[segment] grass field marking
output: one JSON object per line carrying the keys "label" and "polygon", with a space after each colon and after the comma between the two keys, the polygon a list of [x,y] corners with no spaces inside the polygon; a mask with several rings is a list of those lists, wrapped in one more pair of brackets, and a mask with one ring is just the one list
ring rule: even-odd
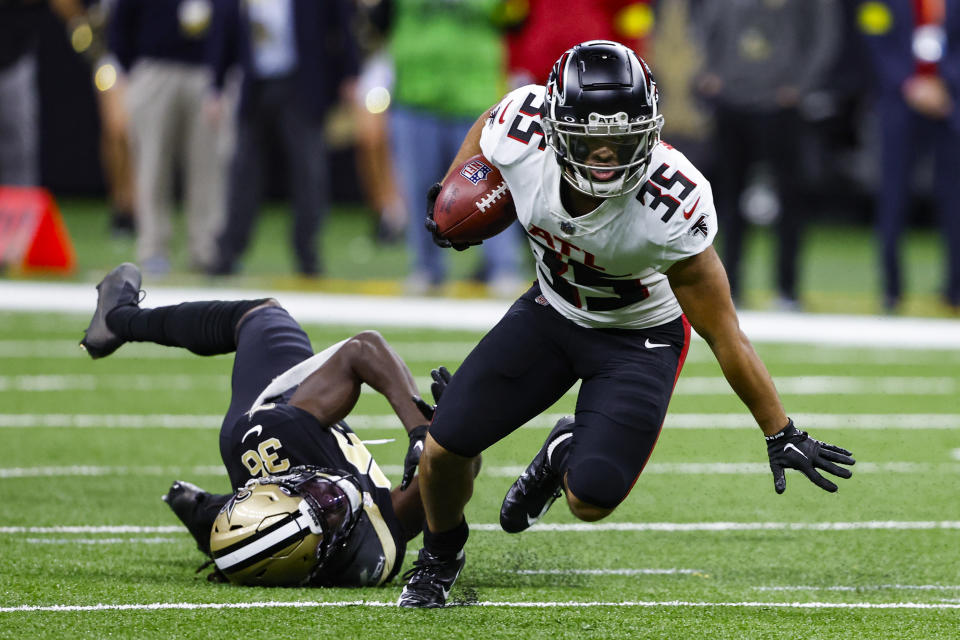
{"label": "grass field marking", "polygon": [[[960,521],[849,521],[845,522],[698,522],[678,523],[672,522],[537,524],[529,528],[529,532],[584,532],[591,533],[614,532],[717,532],[769,530],[813,531],[827,532],[865,530],[888,530],[899,531],[922,530],[960,530]],[[18,534],[97,533],[115,534],[122,533],[172,533],[186,531],[182,526],[96,525],[81,525],[71,526],[62,525],[49,527],[31,526],[0,526],[0,534]],[[472,531],[501,532],[500,524],[485,523],[473,524],[469,525]]]}
{"label": "grass field marking", "polygon": [[176,533],[187,532],[182,525],[158,526],[116,525],[79,525],[73,526],[61,525],[48,527],[34,526],[0,526],[0,534],[56,534],[60,533],[69,534],[75,533],[80,534],[86,533],[129,534],[141,534]]}
{"label": "grass field marking", "polygon": [[194,467],[126,466],[75,466],[51,467],[0,468],[0,479],[17,478],[55,477],[59,475],[64,476],[88,476],[92,477],[137,475],[142,476],[159,476],[185,474],[200,475],[225,475],[225,469],[221,466],[210,465]]}
{"label": "grass field marking", "polygon": [[[0,479],[55,477],[102,477],[135,475],[140,476],[224,476],[226,471],[220,466],[212,464],[192,467],[168,466],[52,466],[22,467],[0,467]],[[738,462],[653,462],[644,471],[645,475],[763,475],[770,473],[768,463]],[[855,467],[856,473],[891,473],[908,474],[938,472],[945,473],[960,473],[960,463],[932,463],[887,461],[882,463],[860,462]],[[484,476],[515,478],[523,472],[524,466],[507,465],[483,467]],[[379,465],[385,474],[400,477],[404,471],[402,465]],[[378,440],[367,444],[379,444]]]}
{"label": "grass field marking", "polygon": [[[799,364],[849,364],[854,361],[859,364],[880,365],[900,364],[907,365],[941,364],[960,361],[960,353],[889,348],[879,349],[833,347],[798,347],[791,345],[783,345],[765,358]],[[37,338],[33,339],[0,339],[0,359],[89,359],[87,353],[78,347],[79,339]],[[442,341],[432,342],[391,340],[389,344],[409,363],[424,362],[448,365],[462,361],[477,343],[470,341]],[[135,360],[194,360],[197,356],[184,349],[160,347],[148,344],[128,343],[110,359]],[[689,363],[714,363],[716,357],[704,346],[693,345],[685,360]],[[314,342],[314,350],[320,350],[325,347],[324,343]],[[232,358],[231,353],[215,357],[224,359]]]}
{"label": "grass field marking", "polygon": [[28,538],[24,541],[30,544],[70,544],[93,545],[138,543],[143,544],[180,543],[184,542],[184,538],[148,537],[130,537],[126,538]]}
{"label": "grass field marking", "polygon": [[800,585],[764,586],[753,587],[754,590],[768,592],[809,591],[824,591],[853,592],[867,590],[926,590],[933,591],[940,590],[947,591],[960,590],[960,585],[917,585],[895,584],[881,584],[877,585],[863,585],[859,586],[843,585],[822,586]]}
{"label": "grass field marking", "polygon": [[[287,291],[280,296],[286,309],[302,323],[327,325],[426,328],[487,331],[500,320],[511,304],[510,300],[470,300],[447,298],[380,297]],[[739,313],[740,324],[754,343],[770,342],[856,346],[937,349],[960,349],[960,322],[949,319],[937,319],[745,311]],[[75,313],[82,318],[89,318],[95,303],[92,284],[4,280],[0,282],[0,309],[11,311]],[[271,295],[262,291],[218,288],[151,286],[147,288],[150,306],[161,306],[194,300],[262,298]]]}
{"label": "grass field marking", "polygon": [[[942,610],[960,609],[960,604],[944,602],[936,603],[906,602],[883,603],[861,602],[832,603],[826,602],[711,602],[674,600],[670,601],[560,601],[528,602],[482,601],[459,605],[455,604],[448,607],[464,606],[498,608],[769,608],[792,609],[919,609]],[[277,601],[214,603],[190,603],[186,602],[134,604],[57,605],[27,605],[0,607],[0,613],[55,612],[132,611],[282,608],[397,607],[394,601],[351,600],[347,601],[297,601],[283,602]]]}
{"label": "grass field marking", "polygon": [[956,448],[951,450],[950,455],[952,459],[960,461],[960,448]]}
{"label": "grass field marking", "polygon": [[[798,531],[819,531],[823,532],[869,530],[935,530],[940,529],[951,530],[960,529],[960,521],[855,521],[853,522],[700,522],[678,523],[667,522],[619,523],[614,522],[606,523],[536,524],[526,530],[530,532],[728,532],[781,530]],[[470,524],[470,530],[501,532],[500,524]]]}
{"label": "grass field marking", "polygon": [[623,568],[619,569],[537,569],[517,570],[510,572],[519,575],[580,575],[603,576],[609,575],[622,576],[649,575],[703,575],[706,571],[695,569],[666,568],[662,569],[654,568],[648,568],[628,569]]}
{"label": "grass field marking", "polygon": [[[222,414],[80,414],[28,413],[0,414],[0,428],[110,428],[133,429],[167,428],[178,429],[220,429]],[[817,429],[908,430],[949,430],[960,429],[960,413],[938,414],[808,414],[793,414],[795,421]],[[669,413],[665,425],[665,429],[757,429],[752,417],[745,413]],[[348,415],[347,420],[353,429],[401,429],[402,425],[394,415],[356,414]],[[545,413],[526,424],[524,428],[552,428],[557,420],[568,414],[558,413]]]}
{"label": "grass field marking", "polygon": [[[32,392],[113,390],[154,392],[158,390],[171,391],[207,390],[214,389],[228,391],[229,379],[224,375],[182,373],[182,374],[31,374],[0,376],[0,392]],[[780,395],[952,395],[958,392],[958,379],[950,377],[892,376],[778,376],[776,382]],[[722,376],[680,376],[676,393],[687,395],[726,395],[732,393],[727,381]],[[414,381],[419,389],[428,389],[432,380],[426,376],[417,376]],[[375,390],[364,385],[360,393],[377,394]],[[566,395],[576,394],[579,385],[575,385]]]}

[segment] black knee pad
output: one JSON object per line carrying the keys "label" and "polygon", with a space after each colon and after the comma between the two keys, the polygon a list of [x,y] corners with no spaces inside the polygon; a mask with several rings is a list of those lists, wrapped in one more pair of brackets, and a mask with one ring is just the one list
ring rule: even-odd
{"label": "black knee pad", "polygon": [[570,464],[567,471],[566,480],[568,490],[581,501],[594,506],[609,509],[616,507],[627,495],[632,487],[634,478],[628,478],[608,459],[600,457],[589,457]]}

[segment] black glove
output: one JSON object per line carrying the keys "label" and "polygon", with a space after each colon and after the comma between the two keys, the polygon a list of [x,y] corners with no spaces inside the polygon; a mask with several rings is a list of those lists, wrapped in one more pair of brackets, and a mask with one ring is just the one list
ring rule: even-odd
{"label": "black glove", "polygon": [[[443,393],[452,376],[444,366],[441,366],[437,369],[431,370],[431,376],[434,381],[431,385],[431,390],[435,404],[438,404]],[[418,396],[413,396],[412,399],[421,413],[428,421],[432,421],[436,407],[435,405],[431,405]]]}
{"label": "black glove", "polygon": [[440,235],[438,232],[436,223],[434,219],[434,209],[437,198],[442,189],[442,184],[437,182],[430,187],[427,193],[427,204],[426,217],[424,223],[425,228],[430,232],[433,240],[436,245],[442,248],[453,248],[458,251],[462,251],[472,246],[480,244],[480,242],[466,243],[454,243]]}
{"label": "black glove", "polygon": [[850,478],[852,473],[849,469],[838,466],[834,463],[849,465],[855,464],[851,452],[839,447],[819,441],[808,436],[806,432],[796,429],[791,419],[785,428],[773,435],[766,437],[770,467],[774,477],[775,489],[778,494],[782,494],[786,489],[784,468],[797,469],[806,475],[810,481],[826,491],[836,492],[838,487],[832,482],[820,475],[815,469],[822,469],[841,478]]}
{"label": "black glove", "polygon": [[404,467],[403,474],[400,486],[400,490],[405,490],[410,484],[414,476],[424,449],[424,443],[428,428],[427,425],[420,425],[411,430],[408,434],[409,438],[409,446],[404,461]]}

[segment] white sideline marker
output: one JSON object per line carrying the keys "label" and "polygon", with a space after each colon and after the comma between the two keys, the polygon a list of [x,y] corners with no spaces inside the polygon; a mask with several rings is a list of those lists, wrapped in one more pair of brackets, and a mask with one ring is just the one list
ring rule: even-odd
{"label": "white sideline marker", "polygon": [[[895,530],[902,531],[925,530],[960,530],[960,520],[954,521],[874,521],[828,522],[702,522],[677,523],[671,522],[538,524],[531,526],[528,532],[584,532],[588,533],[615,532],[710,532],[782,530],[793,531],[819,531],[823,532],[869,530]],[[96,525],[46,526],[0,526],[0,534],[82,534],[86,533],[127,534],[185,533],[183,526]],[[500,525],[491,523],[470,524],[471,531],[502,532]]]}
{"label": "white sideline marker", "polygon": [[[743,311],[739,314],[741,326],[754,343],[771,342],[805,344],[950,350],[960,348],[960,322],[950,319],[896,318],[881,316],[864,316]],[[278,296],[286,309],[301,322],[342,326],[411,327],[486,331],[498,322],[512,302],[505,300],[470,300],[285,292]],[[73,313],[89,318],[96,300],[92,283],[68,283],[0,281],[0,310]],[[147,305],[152,307],[194,300],[259,298],[271,296],[268,292],[222,288],[183,288],[156,286],[148,283]]]}
{"label": "white sideline marker", "polygon": [[[166,428],[173,429],[219,429],[223,419],[220,414],[84,414],[0,413],[0,428],[89,428],[134,429]],[[817,431],[827,429],[890,430],[947,430],[960,429],[960,413],[914,414],[805,414],[792,414],[796,422]],[[756,430],[757,426],[747,413],[670,413],[667,417],[664,429],[739,429]],[[354,430],[371,429],[402,429],[399,419],[392,415],[356,413],[348,416],[347,421]],[[545,413],[527,423],[524,428],[552,428],[557,420],[567,414]]]}
{"label": "white sideline marker", "polygon": [[[674,600],[670,601],[582,601],[555,601],[533,602],[482,601],[463,606],[494,608],[756,608],[807,609],[922,609],[939,610],[960,609],[960,603],[928,603],[906,602],[880,603],[861,602],[845,603],[813,602],[711,602]],[[230,609],[290,608],[333,608],[361,606],[375,608],[397,607],[396,602],[355,600],[351,601],[300,601],[282,602],[278,601],[219,603],[186,603],[110,604],[82,605],[24,605],[0,608],[0,613],[31,612],[79,612],[112,610],[131,611]]]}
{"label": "white sideline marker", "polygon": [[[168,466],[55,466],[21,467],[0,467],[0,479],[59,477],[177,476],[208,476],[221,477],[225,475],[224,467],[217,465],[188,467]],[[769,464],[757,462],[658,462],[654,461],[644,471],[645,476],[656,475],[765,475],[770,473]],[[960,462],[931,463],[889,461],[881,463],[859,462],[853,470],[860,474],[886,473],[909,474],[937,472],[946,473],[960,473]],[[515,478],[522,474],[524,466],[487,466],[482,472],[488,477]],[[389,476],[400,477],[404,468],[399,465],[380,465],[383,472]],[[393,439],[364,441],[367,446],[391,443]]]}

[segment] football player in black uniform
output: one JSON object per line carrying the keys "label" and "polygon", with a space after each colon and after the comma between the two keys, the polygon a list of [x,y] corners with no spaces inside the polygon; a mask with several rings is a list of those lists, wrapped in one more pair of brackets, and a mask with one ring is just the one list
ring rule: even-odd
{"label": "football player in black uniform", "polygon": [[[231,400],[220,431],[220,451],[235,494],[212,495],[187,482],[175,482],[164,498],[195,538],[200,550],[212,556],[218,576],[239,584],[339,586],[380,585],[390,580],[402,565],[406,542],[423,530],[424,514],[415,473],[433,407],[419,398],[414,379],[404,362],[376,331],[365,331],[315,355],[304,329],[273,299],[194,302],[150,309],[139,307],[141,275],[137,266],[126,262],[109,273],[98,286],[97,308],[81,344],[93,358],[103,358],[131,340],[186,348],[200,356],[235,352]],[[387,398],[410,437],[401,486],[393,490],[371,454],[343,420],[355,405],[364,382]],[[443,368],[434,372],[434,398],[441,394],[449,375]]]}

